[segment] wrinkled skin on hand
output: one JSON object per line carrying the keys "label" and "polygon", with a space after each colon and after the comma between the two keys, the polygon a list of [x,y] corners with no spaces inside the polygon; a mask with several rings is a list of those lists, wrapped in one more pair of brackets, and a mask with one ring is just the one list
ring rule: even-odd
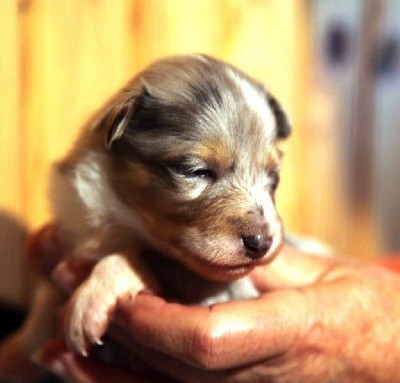
{"label": "wrinkled skin on hand", "polygon": [[254,301],[226,303],[209,308],[199,307],[188,307],[168,303],[156,297],[143,296],[127,306],[124,315],[126,326],[133,335],[139,347],[136,351],[155,368],[186,382],[394,382],[400,380],[400,342],[397,335],[400,329],[400,280],[398,276],[377,267],[350,264],[332,259],[311,256],[286,248],[272,266],[260,268],[253,273],[253,278],[260,290],[264,292],[260,298]]}
{"label": "wrinkled skin on hand", "polygon": [[[285,247],[272,265],[255,269],[251,276],[262,295],[256,300],[224,303],[209,307],[186,306],[168,302],[152,294],[141,294],[133,300],[121,302],[114,335],[152,368],[182,382],[216,382],[220,383],[247,382],[311,382],[400,382],[400,342],[398,338],[400,327],[400,277],[375,265],[352,263],[343,260],[310,255]],[[53,341],[46,344],[36,356],[41,365],[69,381],[82,383],[123,382],[155,382],[160,380],[135,376],[129,371],[103,364],[91,357],[83,358],[70,353],[60,341]],[[66,263],[54,275],[60,285],[71,290],[77,286],[83,277],[77,266]]]}

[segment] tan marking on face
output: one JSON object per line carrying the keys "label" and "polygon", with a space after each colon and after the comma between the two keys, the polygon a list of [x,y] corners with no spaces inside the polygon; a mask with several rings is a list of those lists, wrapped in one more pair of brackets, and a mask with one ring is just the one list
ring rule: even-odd
{"label": "tan marking on face", "polygon": [[193,155],[203,160],[205,163],[218,168],[222,170],[228,170],[232,165],[232,156],[229,151],[226,145],[220,140],[208,140],[203,143],[195,148]]}

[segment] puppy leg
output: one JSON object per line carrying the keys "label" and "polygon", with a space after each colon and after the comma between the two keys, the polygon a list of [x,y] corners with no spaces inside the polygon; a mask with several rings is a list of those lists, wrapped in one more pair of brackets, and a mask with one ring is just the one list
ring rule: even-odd
{"label": "puppy leg", "polygon": [[0,346],[0,381],[6,381],[22,383],[31,383],[39,379],[44,372],[32,362],[30,358],[32,353],[46,341],[55,335],[57,312],[61,304],[65,299],[64,295],[48,282],[41,281],[36,292],[29,315],[21,328],[4,340]]}
{"label": "puppy leg", "polygon": [[127,255],[121,254],[112,254],[101,259],[96,265],[89,276],[74,293],[69,301],[66,313],[64,326],[66,342],[70,349],[83,355],[87,355],[89,346],[94,343],[101,344],[101,338],[107,330],[110,320],[116,308],[118,299],[126,297],[134,297],[140,290],[147,288],[156,289],[156,284],[147,271],[143,261],[138,255],[131,254]]}

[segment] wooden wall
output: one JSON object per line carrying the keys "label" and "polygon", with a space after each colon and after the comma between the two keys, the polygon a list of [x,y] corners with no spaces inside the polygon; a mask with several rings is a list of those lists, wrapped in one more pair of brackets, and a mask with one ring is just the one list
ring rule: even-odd
{"label": "wooden wall", "polygon": [[[320,237],[342,251],[365,252],[366,247],[357,247],[348,236],[336,236],[347,214],[334,194],[335,178],[331,178],[330,187],[322,199],[329,209],[319,204],[318,211],[314,207],[315,191],[310,191],[310,185],[319,185],[326,180],[326,171],[333,171],[327,161],[321,161],[322,167],[315,171],[309,168],[311,158],[323,157],[327,146],[326,137],[314,136],[309,124],[310,73],[312,69],[309,53],[310,46],[306,0],[86,0],[1,0],[0,8],[0,211],[16,220],[29,230],[38,227],[49,219],[46,198],[46,182],[49,164],[64,153],[71,143],[85,118],[132,75],[154,59],[167,54],[190,52],[205,52],[230,61],[264,82],[278,97],[289,112],[295,132],[284,148],[286,152],[282,186],[278,197],[281,211],[290,230]],[[7,249],[0,249],[0,299],[15,302],[23,302],[25,296],[23,270],[21,266],[21,247],[24,241],[20,230],[14,236]],[[335,212],[332,218],[326,215]]]}

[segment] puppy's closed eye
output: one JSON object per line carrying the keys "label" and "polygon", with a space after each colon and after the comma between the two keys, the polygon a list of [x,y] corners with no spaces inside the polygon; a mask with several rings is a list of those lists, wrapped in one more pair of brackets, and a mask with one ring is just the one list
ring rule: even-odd
{"label": "puppy's closed eye", "polygon": [[176,175],[184,177],[188,179],[201,179],[209,181],[214,181],[218,179],[218,169],[217,169],[199,158],[191,157],[183,157],[169,162],[168,167],[171,172]]}
{"label": "puppy's closed eye", "polygon": [[170,170],[174,173],[185,177],[189,179],[202,179],[206,180],[213,181],[217,179],[217,172],[208,165],[204,163],[194,164],[178,163],[169,166]]}

